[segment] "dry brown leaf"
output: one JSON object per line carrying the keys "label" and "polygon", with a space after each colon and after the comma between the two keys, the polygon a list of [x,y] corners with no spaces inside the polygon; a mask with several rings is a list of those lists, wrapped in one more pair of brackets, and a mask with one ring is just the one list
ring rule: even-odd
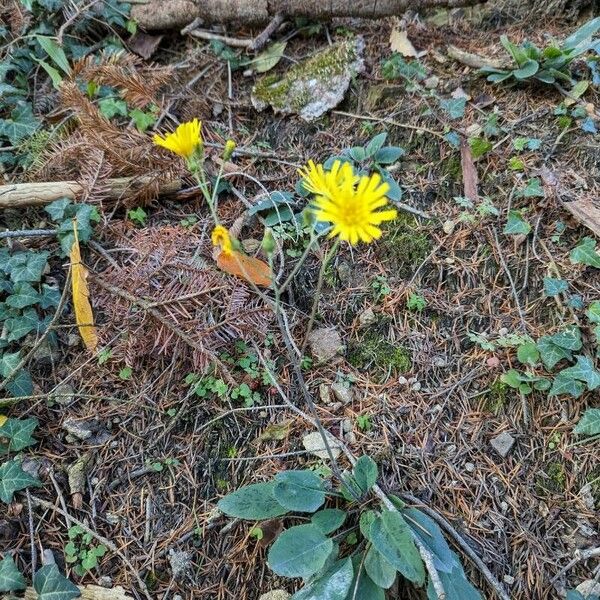
{"label": "dry brown leaf", "polygon": [[464,196],[474,202],[476,202],[478,198],[478,176],[476,167],[474,163],[470,147],[466,141],[462,141],[460,150],[461,154],[461,161],[464,190]]}
{"label": "dry brown leaf", "polygon": [[224,271],[232,275],[239,277],[262,287],[270,287],[272,280],[272,276],[270,266],[262,261],[253,257],[245,255],[238,251],[234,250],[230,253],[221,251],[218,255],[216,260],[219,268]]}
{"label": "dry brown leaf", "polygon": [[7,420],[7,417],[3,415],[0,415],[0,427],[2,427]]}
{"label": "dry brown leaf", "polygon": [[418,53],[408,38],[407,32],[396,29],[393,29],[390,35],[390,46],[391,50],[397,52],[406,57],[417,57]]}
{"label": "dry brown leaf", "polygon": [[72,283],[72,296],[76,321],[81,336],[86,347],[92,352],[96,349],[98,342],[97,332],[94,323],[93,311],[89,299],[89,291],[87,283],[88,271],[82,263],[77,231],[77,222],[74,218],[73,225],[75,238],[70,252]]}

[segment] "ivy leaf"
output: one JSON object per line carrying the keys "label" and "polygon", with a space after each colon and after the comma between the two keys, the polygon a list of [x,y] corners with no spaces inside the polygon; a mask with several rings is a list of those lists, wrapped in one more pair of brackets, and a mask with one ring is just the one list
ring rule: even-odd
{"label": "ivy leaf", "polygon": [[6,388],[13,397],[19,397],[30,396],[33,392],[33,382],[30,374],[26,369],[22,369],[17,372],[10,382],[6,384]]}
{"label": "ivy leaf", "polygon": [[79,588],[70,581],[61,573],[56,565],[45,565],[36,572],[33,577],[33,586],[38,595],[38,600],[71,600],[81,595]]}
{"label": "ivy leaf", "polygon": [[378,475],[378,469],[376,464],[371,457],[363,454],[357,461],[353,469],[353,475],[356,482],[361,489],[363,493],[367,493],[376,483]]}
{"label": "ivy leaf", "polygon": [[56,288],[50,286],[46,284],[42,284],[42,289],[41,293],[39,297],[39,306],[44,310],[49,308],[58,306],[60,299],[60,291]]}
{"label": "ivy leaf", "polygon": [[41,252],[22,252],[15,255],[10,259],[10,275],[11,279],[14,283],[25,282],[36,282],[40,281],[43,272],[46,266],[49,252],[43,251]]}
{"label": "ivy leaf", "polygon": [[51,219],[55,222],[59,222],[67,217],[66,212],[67,209],[72,203],[70,199],[65,197],[54,201],[45,207],[44,209],[49,215]]}
{"label": "ivy leaf", "polygon": [[352,583],[354,579],[354,569],[352,560],[349,556],[348,558],[338,561],[320,577],[307,585],[298,592],[292,596],[291,600],[345,600],[351,589]]}
{"label": "ivy leaf", "polygon": [[479,158],[484,155],[491,150],[493,146],[491,142],[481,137],[477,137],[473,138],[469,138],[468,142],[471,150],[472,156],[474,159]]}
{"label": "ivy leaf", "polygon": [[289,511],[283,507],[277,502],[273,496],[274,482],[268,482],[248,485],[242,487],[221,499],[218,503],[218,508],[225,514],[229,516],[249,520],[260,520],[271,519],[285,514]]}
{"label": "ivy leaf", "polygon": [[596,243],[594,239],[590,237],[584,237],[576,247],[571,251],[570,256],[571,262],[576,264],[580,263],[589,266],[600,268],[600,256],[596,250]]}
{"label": "ivy leaf", "polygon": [[544,192],[541,186],[541,182],[539,178],[531,178],[527,183],[526,187],[522,190],[521,195],[524,197],[544,197]]}
{"label": "ivy leaf", "polygon": [[572,326],[549,337],[550,340],[556,345],[564,349],[576,351],[580,350],[582,346],[581,333],[577,326]]}
{"label": "ivy leaf", "polygon": [[466,105],[466,99],[463,97],[459,98],[447,99],[441,99],[439,103],[441,109],[445,111],[451,119],[458,119],[464,116]]}
{"label": "ivy leaf", "polygon": [[5,301],[6,304],[12,308],[21,309],[38,303],[40,299],[40,295],[29,282],[18,282],[14,287],[13,292]]}
{"label": "ivy leaf", "polygon": [[31,104],[20,99],[11,113],[11,119],[0,119],[0,136],[7,137],[12,145],[17,145],[26,138],[31,136],[40,127],[40,121],[34,116]]}
{"label": "ivy leaf", "polygon": [[12,557],[7,554],[4,559],[0,561],[0,592],[9,592],[26,589],[26,580],[17,568]]}
{"label": "ivy leaf", "polygon": [[538,340],[537,345],[542,361],[547,369],[553,369],[555,365],[564,359],[571,360],[572,358],[572,354],[569,350],[556,345],[552,340],[552,336],[544,336]]}
{"label": "ivy leaf", "polygon": [[526,364],[532,366],[538,363],[540,357],[540,353],[535,343],[534,342],[530,342],[522,345],[518,347],[517,354],[517,358],[522,364]]}
{"label": "ivy leaf", "polygon": [[11,502],[15,492],[31,486],[41,487],[39,480],[26,473],[21,467],[19,463],[13,460],[0,465],[0,499],[7,504]]}
{"label": "ivy leaf", "polygon": [[268,554],[268,563],[270,567],[277,575],[289,577],[299,577],[306,578],[318,572],[324,565],[334,546],[333,541],[325,536],[319,528],[312,524],[293,526],[282,533],[271,547]]}
{"label": "ivy leaf", "polygon": [[574,429],[574,434],[590,436],[600,435],[600,408],[588,408],[585,412],[577,424]]}
{"label": "ivy leaf", "polygon": [[595,301],[591,303],[586,312],[588,319],[593,323],[600,323],[600,301]]}
{"label": "ivy leaf", "polygon": [[9,440],[8,446],[4,445],[0,443],[0,451],[8,452],[9,451],[17,452],[29,446],[36,444],[37,442],[31,435],[39,423],[36,418],[22,419],[18,419],[8,418],[0,428],[0,438],[5,438]]}
{"label": "ivy leaf", "polygon": [[579,398],[585,390],[585,384],[577,380],[561,371],[555,377],[551,388],[548,393],[549,396],[569,395],[575,398]]}
{"label": "ivy leaf", "polygon": [[325,534],[331,533],[339,528],[344,522],[347,516],[346,512],[339,509],[331,508],[329,509],[324,509],[317,512],[311,517],[311,522],[315,525]]}
{"label": "ivy leaf", "polygon": [[521,234],[526,235],[530,233],[531,229],[531,225],[524,219],[520,210],[509,210],[507,223],[503,231],[504,234],[511,235]]}
{"label": "ivy leaf", "polygon": [[285,508],[291,511],[312,512],[316,511],[325,501],[325,494],[322,481],[318,475],[312,471],[304,470],[291,470],[278,473],[275,477],[275,485],[273,489],[273,496],[278,503]]}
{"label": "ivy leaf", "polygon": [[15,317],[11,317],[5,321],[5,325],[9,342],[18,340],[33,331],[37,334],[42,333],[44,329],[44,321],[40,320],[35,309],[29,308],[20,315]]}
{"label": "ivy leaf", "polygon": [[596,370],[593,361],[587,356],[579,355],[575,357],[578,364],[569,368],[564,369],[559,373],[566,377],[570,377],[577,380],[582,381],[586,383],[590,392],[600,386],[600,372]]}
{"label": "ivy leaf", "polygon": [[414,543],[410,529],[400,513],[394,511],[384,510],[381,515],[372,523],[370,533],[373,546],[387,559],[389,563],[405,577],[418,585],[422,585],[425,580],[425,573],[421,557]]}
{"label": "ivy leaf", "polygon": [[396,578],[396,570],[380,552],[376,548],[372,546],[367,552],[364,563],[364,569],[373,582],[381,588],[388,589],[392,586]]}
{"label": "ivy leaf", "polygon": [[561,293],[566,292],[569,286],[568,282],[564,280],[546,277],[543,281],[544,283],[544,292],[546,296],[551,297],[557,296]]}

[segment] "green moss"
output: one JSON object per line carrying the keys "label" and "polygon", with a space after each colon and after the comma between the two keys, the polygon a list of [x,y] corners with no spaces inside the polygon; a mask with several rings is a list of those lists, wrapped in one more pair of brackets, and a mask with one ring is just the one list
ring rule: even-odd
{"label": "green moss", "polygon": [[409,350],[401,346],[393,344],[381,337],[375,330],[374,332],[365,335],[362,339],[350,346],[347,358],[351,365],[358,369],[367,370],[378,378],[383,379],[392,374],[396,375],[408,372],[412,366],[412,357]]}
{"label": "green moss", "polygon": [[544,473],[536,478],[536,492],[540,495],[559,494],[564,492],[566,483],[566,474],[564,466],[562,463],[556,461],[548,463]]}
{"label": "green moss", "polygon": [[420,265],[430,252],[431,244],[429,237],[424,232],[419,230],[419,224],[413,216],[400,213],[397,219],[393,221],[387,226],[386,231],[379,245],[381,259],[385,261],[396,276],[403,277],[410,276],[414,271]]}
{"label": "green moss", "polygon": [[277,108],[283,108],[288,106],[297,111],[307,104],[311,99],[309,90],[294,84],[312,79],[313,78],[325,82],[335,76],[345,72],[349,64],[356,60],[357,56],[356,40],[350,39],[330,47],[310,58],[295,65],[288,69],[283,77],[273,74],[268,75],[260,79],[254,86],[253,95],[256,99]]}
{"label": "green moss", "polygon": [[507,400],[508,386],[502,382],[498,378],[489,386],[489,390],[485,399],[484,410],[491,412],[496,415],[500,412],[505,405]]}

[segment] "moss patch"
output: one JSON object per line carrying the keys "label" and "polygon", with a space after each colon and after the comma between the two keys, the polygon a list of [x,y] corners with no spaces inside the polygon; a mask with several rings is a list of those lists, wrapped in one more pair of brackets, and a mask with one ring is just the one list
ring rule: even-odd
{"label": "moss patch", "polygon": [[408,372],[412,367],[412,357],[409,350],[401,346],[394,344],[384,339],[378,332],[374,331],[367,334],[359,341],[350,345],[347,357],[350,364],[358,369],[367,370],[375,377],[380,380],[387,378],[390,374],[396,375]]}
{"label": "moss patch", "polygon": [[502,382],[498,378],[489,386],[489,390],[485,399],[484,410],[491,412],[496,416],[500,412],[507,402],[508,386]]}
{"label": "moss patch", "polygon": [[545,473],[536,478],[536,490],[538,494],[542,496],[550,494],[559,494],[564,492],[566,483],[566,474],[564,466],[562,463],[555,461],[550,463],[546,466]]}
{"label": "moss patch", "polygon": [[400,213],[397,219],[389,224],[380,244],[380,257],[391,269],[393,273],[402,278],[410,276],[428,255],[431,249],[431,242],[425,232],[419,230],[419,225],[416,219],[412,216]]}

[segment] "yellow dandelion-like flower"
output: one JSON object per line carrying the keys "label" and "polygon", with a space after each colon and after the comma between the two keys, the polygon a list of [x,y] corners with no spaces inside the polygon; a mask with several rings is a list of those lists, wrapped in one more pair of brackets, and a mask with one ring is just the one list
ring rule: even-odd
{"label": "yellow dandelion-like flower", "polygon": [[231,255],[233,251],[232,242],[228,231],[225,227],[221,225],[217,225],[213,230],[211,235],[212,245],[221,247],[221,252],[226,255]]}
{"label": "yellow dandelion-like flower", "polygon": [[330,170],[326,170],[322,164],[316,164],[311,159],[305,167],[298,169],[298,172],[303,179],[303,185],[306,190],[316,195],[330,197],[343,185],[344,181],[348,180],[354,183],[358,181],[358,176],[356,176],[352,167],[349,163],[336,160],[333,164]]}
{"label": "yellow dandelion-like flower", "polygon": [[180,156],[186,159],[190,159],[197,149],[202,145],[201,126],[201,122],[196,118],[191,121],[180,124],[175,131],[162,136],[157,134],[154,135],[153,140],[154,144],[163,147]]}
{"label": "yellow dandelion-like flower", "polygon": [[378,173],[357,177],[350,165],[336,160],[329,175],[320,165],[310,169],[311,181],[309,185],[314,189],[315,196],[311,208],[318,221],[332,223],[331,237],[337,236],[355,246],[359,241],[369,243],[381,237],[382,231],[378,226],[385,221],[392,220],[397,217],[397,211],[393,208],[377,211],[389,205],[385,194],[389,191],[389,184],[383,181]]}

